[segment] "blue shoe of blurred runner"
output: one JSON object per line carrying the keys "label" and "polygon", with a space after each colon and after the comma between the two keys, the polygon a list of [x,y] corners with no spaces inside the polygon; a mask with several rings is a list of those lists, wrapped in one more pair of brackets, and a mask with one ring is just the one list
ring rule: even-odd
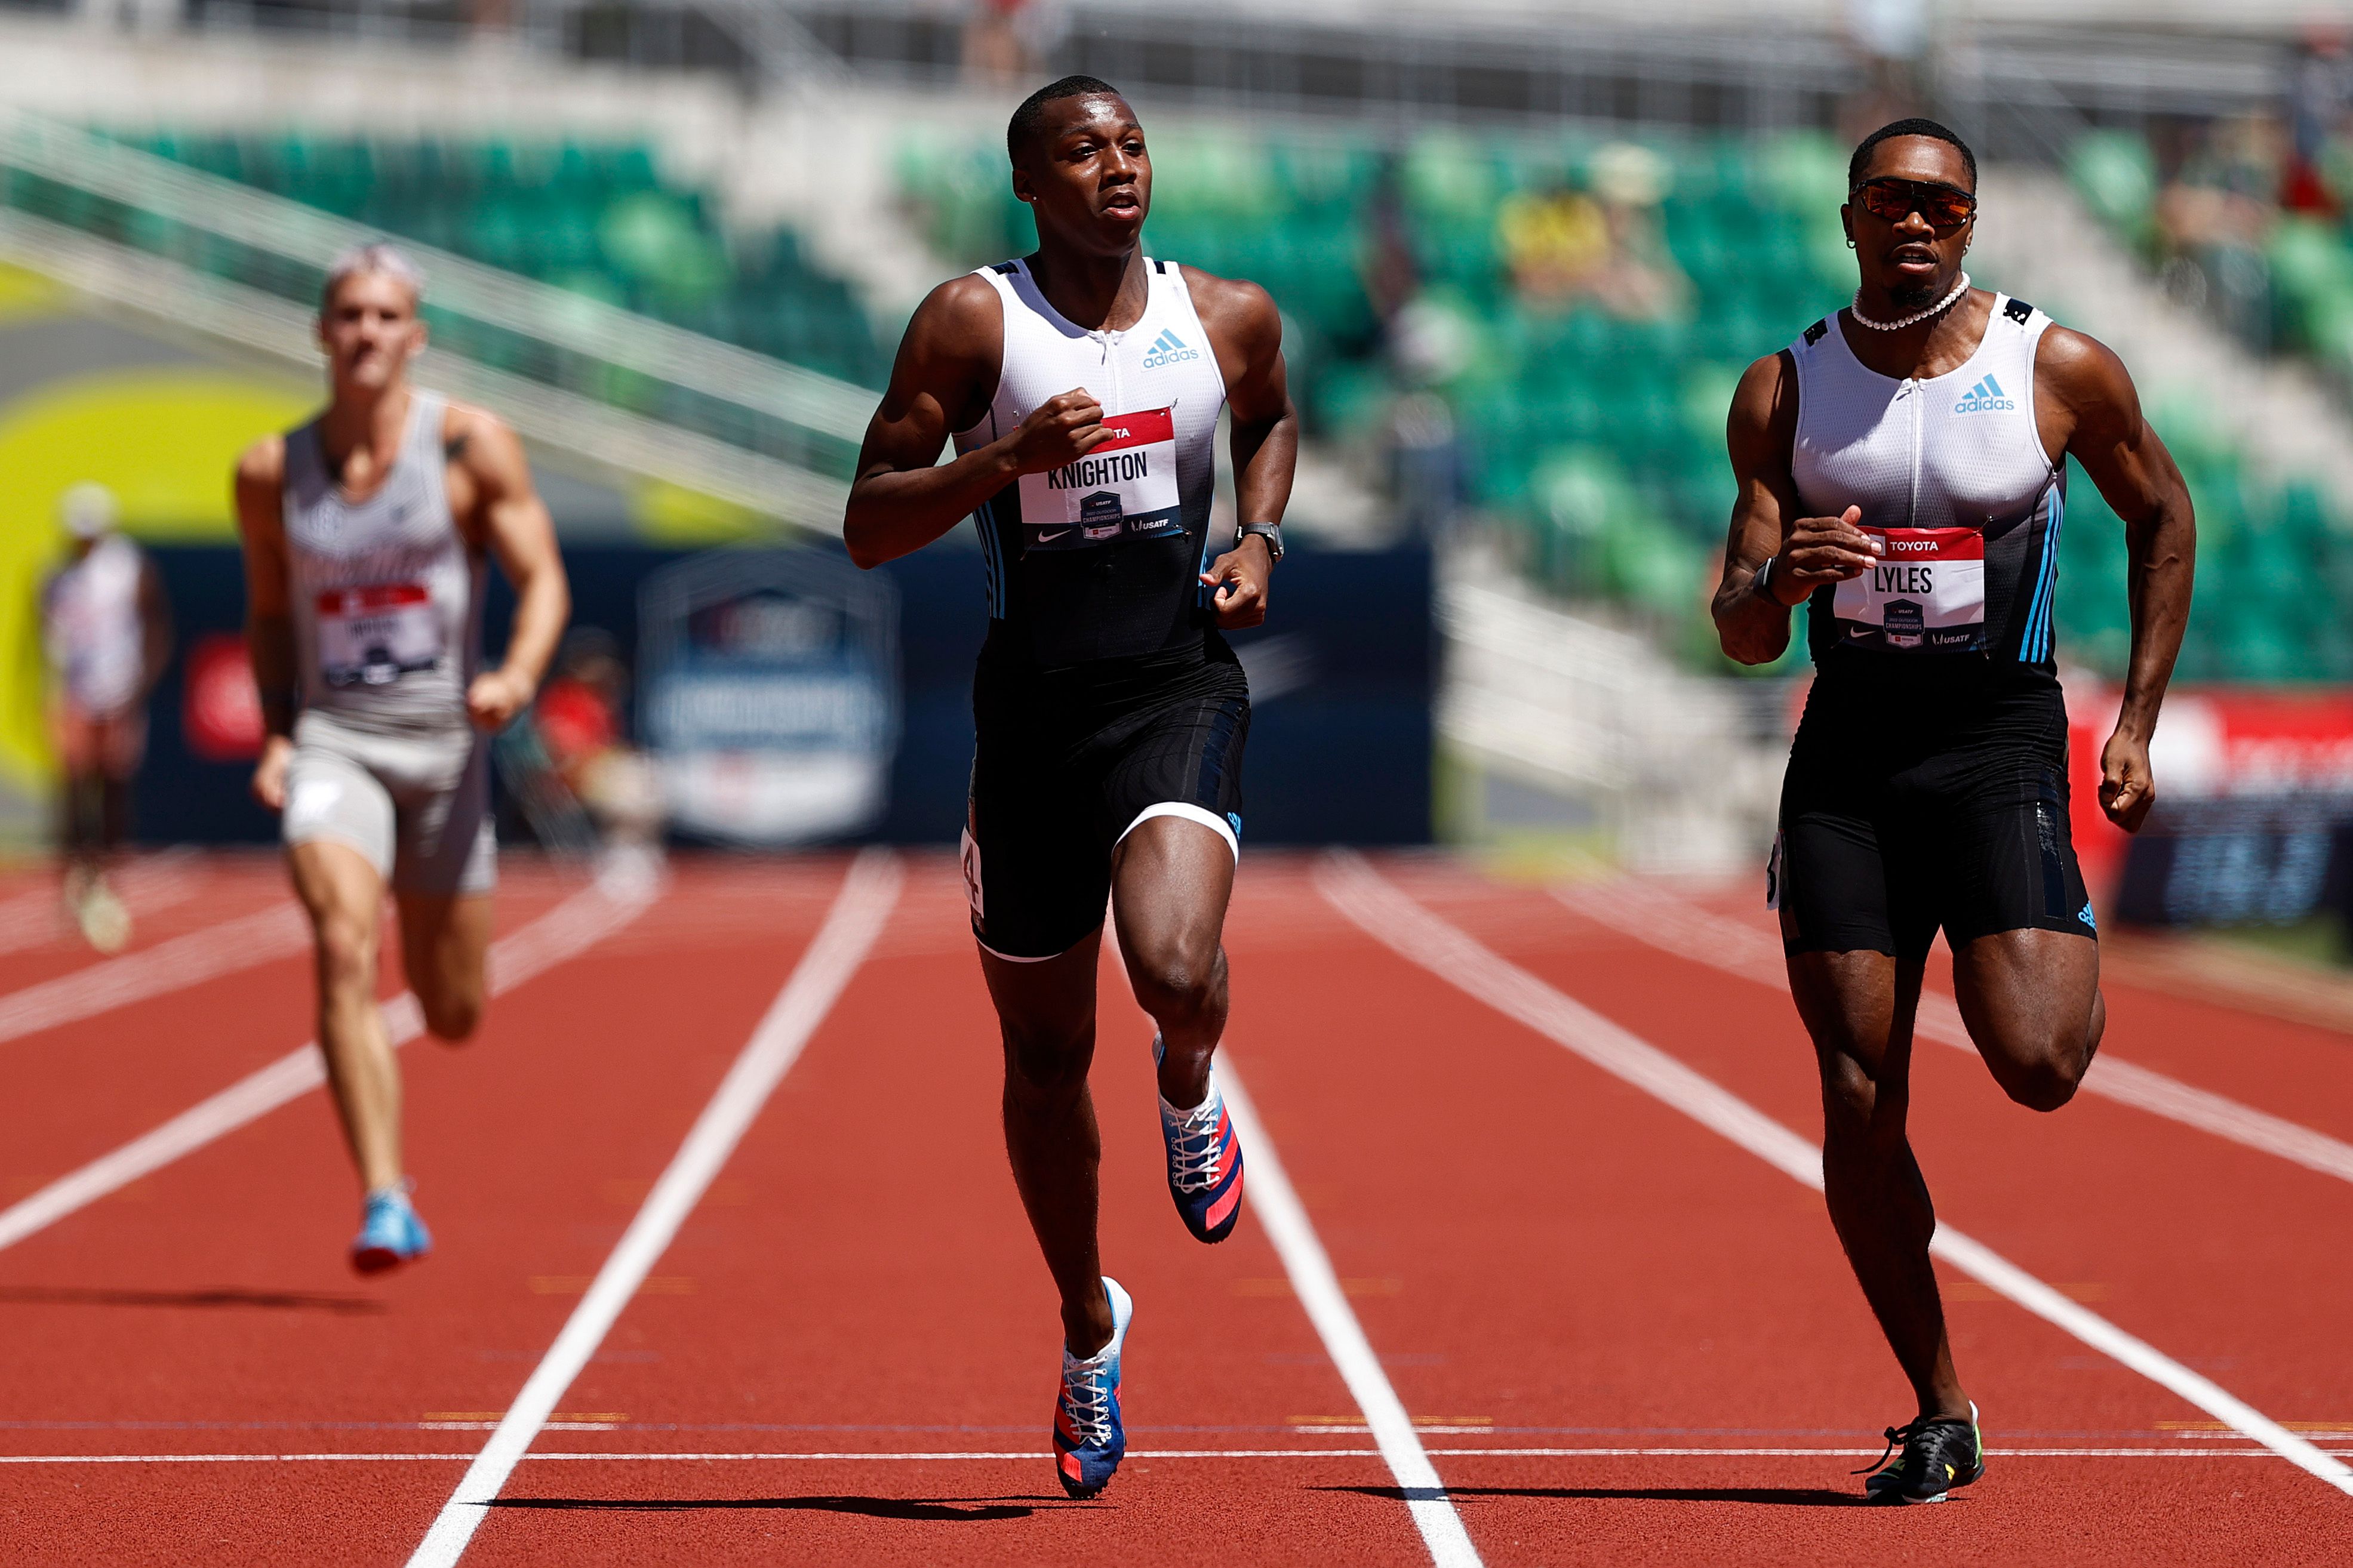
{"label": "blue shoe of blurred runner", "polygon": [[[1168,1187],[1181,1218],[1196,1239],[1208,1244],[1219,1243],[1232,1232],[1240,1214],[1243,1180],[1242,1159],[1238,1137],[1211,1070],[1207,1095],[1199,1105],[1188,1110],[1174,1107],[1163,1097],[1158,1103],[1166,1157]],[[1161,1041],[1155,1037],[1155,1063],[1165,1049]]]}
{"label": "blue shoe of blurred runner", "polygon": [[1057,1405],[1053,1437],[1058,1473],[1068,1494],[1075,1499],[1092,1499],[1108,1484],[1125,1453],[1125,1441],[1118,1394],[1123,1342],[1134,1311],[1132,1299],[1117,1282],[1107,1278],[1103,1281],[1113,1319],[1111,1340],[1094,1355],[1079,1359],[1064,1350],[1061,1387]]}
{"label": "blue shoe of blurred runner", "polygon": [[364,1274],[378,1273],[406,1262],[420,1259],[430,1252],[431,1236],[413,1207],[406,1185],[372,1192],[366,1198],[362,1229],[352,1244],[353,1267]]}

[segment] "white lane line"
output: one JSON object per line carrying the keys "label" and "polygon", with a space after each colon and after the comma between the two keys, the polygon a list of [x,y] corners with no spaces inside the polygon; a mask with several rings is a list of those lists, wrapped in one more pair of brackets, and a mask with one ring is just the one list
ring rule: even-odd
{"label": "white lane line", "polygon": [[447,1568],[459,1560],[506,1479],[659,1259],[871,949],[898,898],[903,874],[894,856],[870,848],[853,860],[827,920],[579,1303],[409,1560],[412,1568]]}
{"label": "white lane line", "polygon": [[[90,1204],[252,1121],[326,1082],[322,1061],[314,1040],[304,1045],[121,1147],[69,1173],[0,1212],[0,1251],[13,1246]],[[591,888],[575,894],[543,917],[494,943],[490,957],[490,987],[496,996],[587,948],[633,921],[659,894],[655,884],[612,889]],[[382,1005],[385,1033],[396,1049],[423,1033],[422,1015],[412,994],[404,993]]]}
{"label": "white lane line", "polygon": [[[109,876],[110,886],[135,917],[144,917],[194,898],[204,879],[196,866],[197,851],[176,847],[137,858]],[[52,884],[0,900],[0,954],[42,946],[63,938],[71,931],[70,919],[63,908],[60,887]]]}
{"label": "white lane line", "polygon": [[[2100,1095],[2347,1182],[2353,1182],[2353,1144],[2124,1059],[2104,1047],[2080,1086],[2083,1092]],[[1670,893],[1630,879],[1598,889],[1556,888],[1555,897],[1574,910],[1661,950],[1787,992],[1787,972],[1779,942],[1763,931],[1688,903]],[[1976,1055],[1954,998],[1923,990],[1915,1025],[1917,1036]]]}
{"label": "white lane line", "polygon": [[[691,1463],[736,1462],[915,1463],[1004,1461],[1029,1464],[1052,1460],[1051,1451],[591,1452],[538,1451],[522,1453],[518,1462]],[[1427,1451],[1434,1457],[1521,1458],[1870,1458],[1880,1451],[1862,1447],[1444,1447]],[[479,1457],[471,1452],[352,1452],[0,1456],[0,1465],[47,1465],[468,1461]],[[2263,1448],[2220,1449],[2210,1447],[1988,1447],[1988,1457],[2081,1458],[2250,1458],[2274,1462],[2279,1457]],[[1231,1460],[1383,1458],[1378,1447],[1341,1448],[1131,1450],[1128,1458],[1140,1460]]]}
{"label": "white lane line", "polygon": [[1248,1203],[1276,1248],[1297,1296],[1359,1409],[1438,1568],[1474,1568],[1482,1561],[1349,1303],[1327,1254],[1303,1208],[1229,1052],[1220,1050],[1217,1070],[1225,1102],[1242,1142]]}
{"label": "white lane line", "polygon": [[[1317,861],[1314,881],[1328,901],[1384,945],[1603,1069],[1659,1099],[1817,1191],[1822,1186],[1820,1149],[1692,1068],[1491,951],[1392,886],[1361,858],[1343,851]],[[1977,1242],[1940,1222],[1931,1241],[1931,1251],[1992,1289],[2348,1495],[2353,1495],[2353,1470],[2209,1380],[2075,1302]]]}
{"label": "white lane line", "polygon": [[102,961],[0,997],[0,1042],[6,1042],[268,963],[300,951],[308,942],[307,925],[299,909],[289,901],[161,942],[156,946]]}

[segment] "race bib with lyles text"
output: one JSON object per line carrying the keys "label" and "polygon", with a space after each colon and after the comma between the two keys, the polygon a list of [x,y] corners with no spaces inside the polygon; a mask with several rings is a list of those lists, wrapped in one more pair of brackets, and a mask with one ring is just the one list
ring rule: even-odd
{"label": "race bib with lyles text", "polygon": [[1104,416],[1102,426],[1114,435],[1068,466],[1020,478],[1019,494],[1026,547],[1030,550],[1070,550],[1182,533],[1172,407]]}
{"label": "race bib with lyles text", "polygon": [[388,685],[408,672],[431,668],[440,660],[444,647],[441,621],[424,584],[384,583],[322,591],[316,601],[317,647],[323,677],[331,687]]}
{"label": "race bib with lyles text", "polygon": [[1983,647],[1985,629],[1985,550],[1983,534],[1976,529],[1866,529],[1877,561],[1865,574],[1837,584],[1832,605],[1844,644],[1899,651],[1969,651]]}

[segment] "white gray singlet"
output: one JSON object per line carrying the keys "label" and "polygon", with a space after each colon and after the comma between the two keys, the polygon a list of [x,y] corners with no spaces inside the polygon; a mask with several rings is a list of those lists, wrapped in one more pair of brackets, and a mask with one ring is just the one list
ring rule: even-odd
{"label": "white gray singlet", "polygon": [[1790,472],[1807,515],[1835,516],[1857,504],[1881,563],[1862,577],[1818,590],[1810,619],[1810,639],[1823,672],[1924,675],[1928,665],[1972,654],[1989,674],[2039,682],[2052,672],[2052,613],[2064,496],[2063,468],[2052,463],[2035,421],[2034,388],[2037,349],[2051,319],[2024,301],[1996,294],[1975,353],[1951,373],[1927,379],[1897,379],[1873,371],[1856,359],[1837,315],[1813,324],[1790,348],[1799,380],[1799,409]]}
{"label": "white gray singlet", "polygon": [[345,497],[327,460],[318,419],[286,437],[282,505],[289,563],[290,610],[303,691],[283,827],[289,844],[330,837],[360,849],[397,890],[440,895],[487,891],[494,879],[494,847],[488,809],[488,743],[467,718],[465,690],[480,665],[480,616],[487,562],[459,530],[448,501],[443,398],[417,391],[396,459],[375,494],[357,501]]}

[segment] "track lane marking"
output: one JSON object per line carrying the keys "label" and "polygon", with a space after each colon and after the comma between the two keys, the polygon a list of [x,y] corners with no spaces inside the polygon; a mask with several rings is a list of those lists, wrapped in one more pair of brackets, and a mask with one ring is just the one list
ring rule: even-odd
{"label": "track lane marking", "polygon": [[[1822,1188],[1820,1149],[1679,1060],[1499,955],[1397,889],[1360,857],[1344,850],[1319,858],[1312,879],[1327,900],[1383,945],[1612,1075],[1651,1094],[1817,1191]],[[2062,1294],[1986,1247],[1939,1222],[1930,1251],[2022,1307],[2191,1404],[2342,1492],[2353,1496],[2353,1470],[2209,1380]]]}
{"label": "track lane marking", "polygon": [[[1283,1264],[1292,1289],[1355,1400],[1438,1568],[1482,1568],[1482,1560],[1352,1308],[1345,1291],[1293,1184],[1228,1048],[1220,1042],[1215,1066],[1226,1106],[1244,1146],[1246,1204],[1257,1216]],[[1124,970],[1115,921],[1105,920],[1103,951]]]}
{"label": "track lane marking", "polygon": [[[0,1214],[0,1250],[5,1250],[127,1184],[211,1143],[326,1082],[323,1062],[315,1041],[309,1042],[130,1142],[46,1185]],[[495,997],[575,955],[633,921],[659,895],[659,882],[586,888],[511,935],[494,942],[490,956],[490,989]],[[383,1026],[396,1050],[423,1032],[422,1013],[413,994],[406,992],[382,1005]]]}
{"label": "track lane marking", "polygon": [[[2082,1081],[2081,1091],[2102,1096],[2353,1184],[2353,1144],[2124,1059],[2104,1048]],[[1575,888],[1553,888],[1554,898],[1576,912],[1671,953],[1787,993],[1787,972],[1778,942],[1752,927],[1693,905],[1662,890],[1630,880],[1610,883],[1605,906],[1599,894]],[[1915,1026],[1916,1035],[1977,1055],[1953,997],[1923,988]]]}
{"label": "track lane marking", "polygon": [[308,926],[299,908],[290,901],[172,938],[151,947],[105,960],[0,996],[0,1043],[11,1041],[263,964],[301,951],[309,940]]}
{"label": "track lane marking", "polygon": [[[894,1451],[525,1452],[518,1462],[750,1462],[906,1463],[1003,1461],[1027,1464],[1052,1460],[1051,1451]],[[350,1452],[0,1456],[0,1464],[26,1465],[471,1461],[475,1452]],[[1879,1451],[1863,1447],[1442,1447],[1427,1451],[1433,1457],[1525,1458],[1868,1458]],[[2257,1459],[2273,1462],[2280,1457],[2263,1448],[2217,1449],[2212,1447],[1987,1447],[1988,1458]],[[1131,1450],[1129,1457],[1140,1460],[1383,1458],[1379,1447],[1344,1448]]]}
{"label": "track lane marking", "polygon": [[1476,1568],[1482,1562],[1399,1398],[1383,1371],[1229,1052],[1220,1051],[1217,1068],[1226,1105],[1244,1144],[1246,1199],[1276,1248],[1301,1303],[1359,1409],[1438,1568]]}
{"label": "track lane marking", "polygon": [[898,898],[904,876],[897,859],[887,851],[869,849],[853,860],[826,920],[586,1293],[411,1556],[410,1568],[448,1568],[458,1562],[515,1467],[661,1256],[871,951]]}

